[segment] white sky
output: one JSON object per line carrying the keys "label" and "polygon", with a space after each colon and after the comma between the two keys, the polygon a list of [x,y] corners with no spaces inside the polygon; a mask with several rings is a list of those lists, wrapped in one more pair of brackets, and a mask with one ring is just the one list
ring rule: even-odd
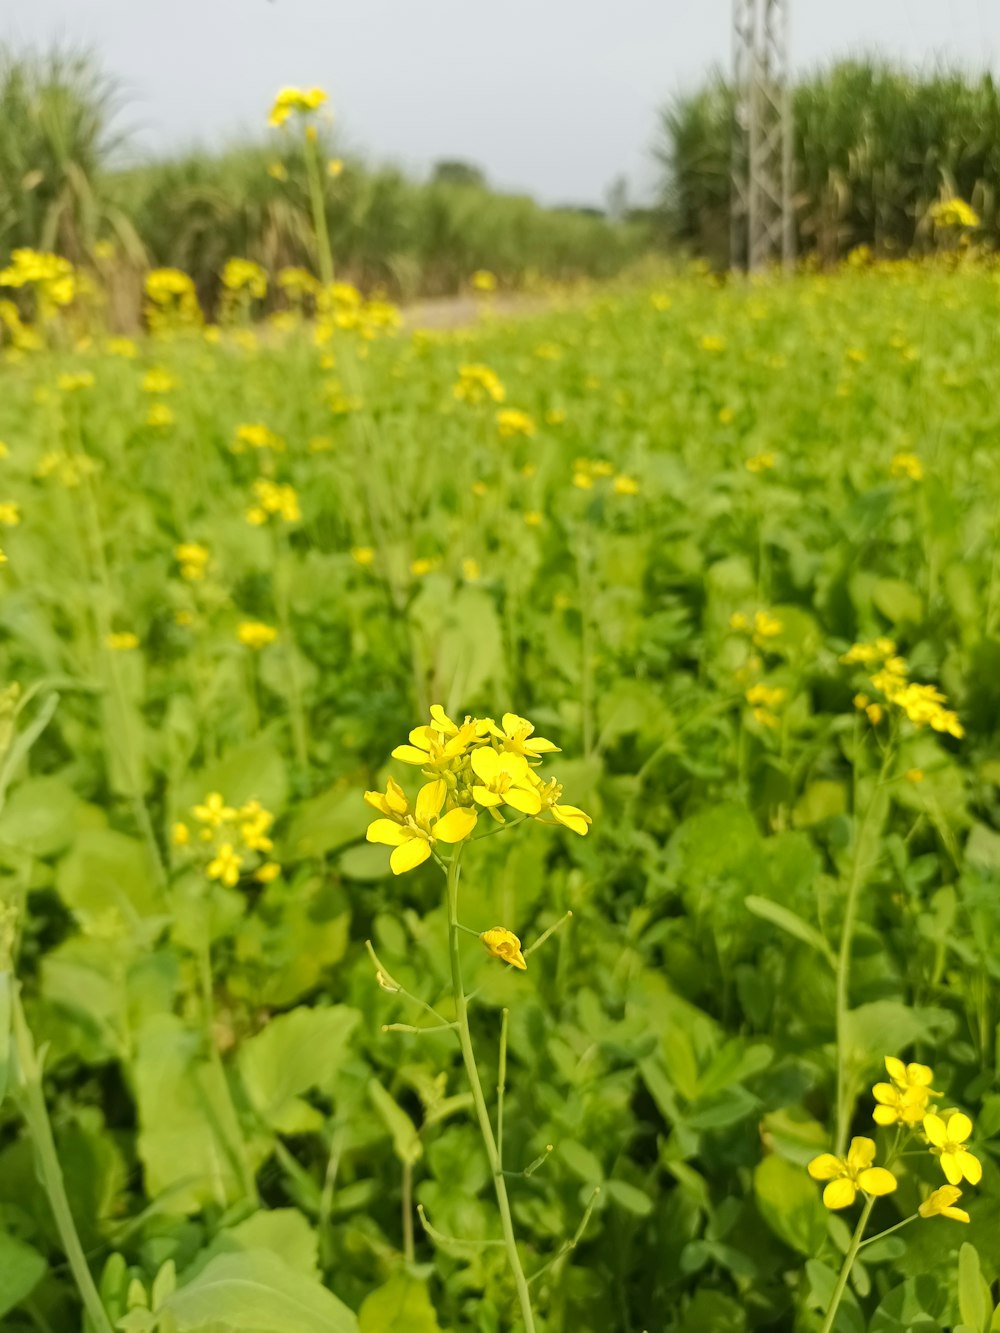
{"label": "white sky", "polygon": [[[548,201],[601,202],[608,183],[623,171],[639,196],[655,175],[649,153],[656,134],[656,109],[674,92],[693,85],[714,62],[728,63],[730,0],[454,0],[9,0],[0,6],[0,42],[47,44],[58,38],[92,46],[128,90],[124,123],[136,127],[135,147],[148,150],[261,133],[271,98],[281,84],[326,86],[348,146],[419,172],[440,157],[480,163],[497,186],[527,190]],[[923,68],[940,62],[997,69],[1000,52],[1000,0],[793,0],[792,41],[794,64],[807,66],[871,50]]]}

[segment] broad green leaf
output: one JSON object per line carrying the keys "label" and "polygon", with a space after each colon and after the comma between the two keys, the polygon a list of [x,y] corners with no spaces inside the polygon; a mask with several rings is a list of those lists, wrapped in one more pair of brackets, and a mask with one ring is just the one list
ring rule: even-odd
{"label": "broad green leaf", "polygon": [[425,1282],[404,1272],[397,1272],[383,1285],[370,1293],[363,1302],[358,1313],[359,1333],[411,1333],[440,1333],[440,1328],[435,1311],[430,1301]]}
{"label": "broad green leaf", "polygon": [[182,810],[201,800],[208,792],[219,791],[230,804],[239,805],[256,798],[268,810],[276,815],[283,810],[287,800],[288,781],[285,762],[278,748],[264,736],[227,752],[223,757],[186,781],[179,805]]}
{"label": "broad green leaf", "polygon": [[240,1049],[237,1063],[245,1089],[256,1111],[267,1124],[280,1132],[294,1133],[321,1127],[322,1117],[300,1099],[310,1089],[327,1087],[348,1056],[351,1037],[361,1017],[358,1011],[342,1005],[322,1008],[300,1007],[275,1018],[259,1033],[247,1040]]}
{"label": "broad green leaf", "polygon": [[558,1144],[558,1153],[574,1173],[587,1183],[598,1184],[604,1180],[604,1172],[600,1162],[595,1154],[578,1142],[566,1139]]}
{"label": "broad green leaf", "polygon": [[170,1314],[179,1333],[195,1333],[208,1324],[231,1333],[358,1333],[358,1322],[353,1312],[320,1284],[289,1267],[282,1259],[264,1249],[217,1256],[189,1283],[181,1287],[165,1300],[161,1312]]}
{"label": "broad green leaf", "polygon": [[644,1217],[649,1215],[653,1208],[653,1202],[647,1194],[635,1186],[627,1182],[619,1180],[609,1180],[602,1186],[611,1200],[626,1211],[638,1217]]}
{"label": "broad green leaf", "polygon": [[134,932],[145,918],[156,916],[164,910],[164,902],[156,886],[156,878],[148,849],[143,843],[110,829],[83,829],[59,866],[56,881],[58,891],[66,906],[84,924],[106,933],[110,922],[118,925],[125,933]]}
{"label": "broad green leaf", "polygon": [[816,1185],[804,1170],[772,1154],[759,1163],[754,1172],[754,1187],[758,1208],[766,1223],[776,1235],[803,1256],[810,1257],[818,1253],[827,1233],[827,1216]]}
{"label": "broad green leaf", "polygon": [[989,1289],[982,1276],[978,1252],[972,1244],[964,1242],[959,1252],[958,1267],[958,1295],[961,1318],[974,1329],[985,1333],[988,1315],[991,1315],[989,1296]]}
{"label": "broad green leaf", "polygon": [[309,857],[322,857],[339,848],[364,837],[365,828],[376,813],[363,802],[362,795],[355,784],[346,787],[341,783],[296,806],[283,838],[283,853],[291,860],[300,860]]}
{"label": "broad green leaf", "polygon": [[4,1232],[0,1232],[0,1317],[6,1315],[30,1295],[47,1270],[46,1260],[39,1252],[26,1242]]}

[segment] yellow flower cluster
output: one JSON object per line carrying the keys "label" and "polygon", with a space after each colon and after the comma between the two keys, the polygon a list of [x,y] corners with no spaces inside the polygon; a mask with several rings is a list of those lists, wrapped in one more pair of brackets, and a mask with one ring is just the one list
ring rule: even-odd
{"label": "yellow flower cluster", "polygon": [[286,449],[285,441],[265,424],[259,422],[242,424],[237,427],[233,441],[230,446],[231,453],[240,454],[250,449],[259,450],[268,449],[274,452],[282,452]]}
{"label": "yellow flower cluster", "polygon": [[271,516],[277,516],[285,523],[297,522],[301,517],[297,491],[289,484],[277,483],[266,478],[259,478],[254,482],[253,491],[255,502],[246,512],[247,521],[255,526],[263,526]]}
{"label": "yellow flower cluster", "polygon": [[756,474],[774,469],[776,462],[774,453],[770,451],[765,451],[749,457],[745,461],[745,466],[748,472]]}
{"label": "yellow flower cluster", "polygon": [[40,459],[35,470],[35,476],[41,480],[54,475],[62,485],[69,489],[79,486],[82,480],[96,471],[97,463],[87,455],[80,454],[74,455],[62,450],[47,451]]}
{"label": "yellow flower cluster", "polygon": [[190,582],[196,582],[204,579],[210,556],[209,549],[200,543],[190,542],[178,544],[174,549],[174,556],[179,565],[182,578]]}
{"label": "yellow flower cluster", "polygon": [[172,840],[175,847],[196,849],[204,863],[205,874],[209,880],[218,880],[227,887],[234,887],[248,871],[258,883],[271,883],[280,872],[280,864],[268,858],[274,847],[270,833],[275,817],[255,798],[238,807],[228,805],[220,793],[212,792],[190,811],[196,828],[183,821],[175,823],[172,830]]}
{"label": "yellow flower cluster", "polygon": [[923,465],[920,459],[912,452],[902,451],[893,455],[890,465],[890,475],[895,478],[905,478],[915,481],[921,481],[925,474]]}
{"label": "yellow flower cluster", "polygon": [[300,298],[306,296],[314,296],[319,288],[319,282],[309,271],[301,267],[284,267],[277,274],[277,286],[290,298]]}
{"label": "yellow flower cluster", "polygon": [[49,252],[41,252],[26,248],[13,250],[10,264],[0,271],[0,287],[17,288],[29,286],[36,290],[43,312],[48,308],[66,306],[73,300],[76,290],[76,281],[72,264],[67,260]]}
{"label": "yellow flower cluster", "polygon": [[473,289],[479,292],[486,293],[491,293],[496,291],[498,284],[496,275],[490,271],[481,269],[473,273],[471,281]]}
{"label": "yellow flower cluster", "polygon": [[770,687],[759,682],[745,690],[745,697],[755,719],[759,724],[770,729],[777,729],[781,723],[777,713],[787,698],[787,690],[781,687]]}
{"label": "yellow flower cluster", "polygon": [[20,525],[21,520],[21,515],[19,503],[15,501],[4,501],[0,503],[0,526],[11,527]]}
{"label": "yellow flower cluster", "polygon": [[143,377],[142,385],[144,392],[154,395],[160,395],[168,393],[176,387],[176,380],[166,369],[154,367],[148,370]]}
{"label": "yellow flower cluster", "polygon": [[980,218],[973,208],[961,198],[954,197],[949,199],[938,201],[929,209],[928,216],[935,227],[942,229],[974,228],[980,226]]}
{"label": "yellow flower cluster", "polygon": [[268,124],[272,127],[281,127],[294,115],[309,115],[327,102],[327,93],[320,88],[302,89],[291,87],[284,87],[277,93],[268,117]]}
{"label": "yellow flower cluster", "polygon": [[[872,642],[855,644],[840,658],[845,665],[862,665],[867,669],[870,683],[892,705],[897,707],[917,729],[928,725],[935,731],[961,739],[965,733],[956,713],[947,707],[947,698],[935,685],[912,683],[907,678],[909,669],[906,660],[897,653],[895,641],[881,636]],[[874,725],[882,719],[877,705],[869,705],[865,695],[855,696],[855,705],[865,709]]]}
{"label": "yellow flower cluster", "polygon": [[592,490],[596,480],[605,479],[614,476],[615,470],[614,466],[608,459],[589,459],[582,456],[574,460],[572,482],[573,486],[582,490]]}
{"label": "yellow flower cluster", "polygon": [[37,350],[43,346],[42,339],[36,331],[22,321],[19,310],[13,301],[6,299],[0,299],[0,329],[6,331],[15,354]]}
{"label": "yellow flower cluster", "polygon": [[493,370],[480,362],[460,367],[458,380],[453,387],[453,396],[458,401],[474,405],[479,405],[490,401],[499,403],[504,401],[506,394],[505,388]]}
{"label": "yellow flower cluster", "polygon": [[527,413],[517,409],[507,408],[499,410],[496,416],[496,421],[499,435],[503,438],[510,438],[521,436],[530,438],[536,434],[536,426],[532,417]]}
{"label": "yellow flower cluster", "polygon": [[110,650],[118,652],[136,650],[140,642],[138,636],[130,631],[110,632],[106,637],[106,645]]}
{"label": "yellow flower cluster", "polygon": [[781,635],[783,628],[781,620],[766,610],[757,610],[752,617],[742,612],[733,613],[730,617],[729,624],[731,629],[737,632],[749,635],[756,646],[764,647],[768,641],[776,638]]}
{"label": "yellow flower cluster", "polygon": [[504,808],[549,824],[559,824],[582,836],[586,834],[592,820],[579,808],[561,803],[562,787],[553,777],[545,781],[536,770],[544,754],[558,751],[552,742],[534,734],[535,728],[528,720],[513,713],[504,714],[499,725],[491,718],[466,717],[460,725],[449,718],[440,705],[432,706],[430,724],[411,730],[408,742],[391,751],[394,758],[420,769],[429,780],[420,790],[412,807],[402,787],[390,777],[385,792],[366,791],[365,801],[381,814],[367,829],[368,841],[391,846],[390,869],[398,875],[416,867],[434,855],[437,843],[454,844],[463,841],[475,831],[480,811],[487,811],[496,822],[504,824]]}
{"label": "yellow flower cluster", "polygon": [[[948,1184],[933,1191],[917,1210],[920,1217],[944,1216],[967,1223],[970,1219],[968,1213],[955,1206],[962,1193],[958,1186],[964,1181],[976,1186],[982,1178],[982,1164],[966,1145],[974,1127],[970,1118],[958,1110],[937,1111],[931,1101],[944,1095],[932,1090],[933,1072],[928,1066],[889,1056],[884,1058],[889,1081],[876,1083],[872,1090],[876,1105],[872,1117],[879,1126],[894,1127],[906,1132],[907,1138],[917,1137],[939,1162]],[[826,1182],[822,1200],[829,1209],[838,1210],[852,1205],[858,1192],[878,1198],[897,1189],[897,1178],[890,1169],[907,1140],[898,1138],[885,1167],[874,1167],[875,1143],[867,1137],[855,1137],[845,1158],[828,1153],[820,1154],[809,1163],[808,1170],[814,1180]]]}
{"label": "yellow flower cluster", "polygon": [[316,292],[317,323],[314,336],[317,346],[325,346],[332,338],[336,330],[356,332],[363,339],[370,340],[395,331],[401,326],[401,314],[394,304],[378,298],[366,301],[358,289],[349,283],[335,282],[318,288]]}
{"label": "yellow flower cluster", "polygon": [[145,278],[146,316],[151,329],[161,331],[175,326],[196,325],[201,322],[202,316],[193,280],[189,275],[176,268],[159,268],[149,272]]}
{"label": "yellow flower cluster", "polygon": [[267,292],[267,275],[262,266],[255,262],[244,258],[233,257],[227,260],[221,274],[221,281],[227,292],[235,294],[245,292],[253,299],[263,299]]}
{"label": "yellow flower cluster", "polygon": [[238,626],[237,637],[240,643],[254,651],[258,651],[277,640],[278,630],[262,621],[244,621]]}

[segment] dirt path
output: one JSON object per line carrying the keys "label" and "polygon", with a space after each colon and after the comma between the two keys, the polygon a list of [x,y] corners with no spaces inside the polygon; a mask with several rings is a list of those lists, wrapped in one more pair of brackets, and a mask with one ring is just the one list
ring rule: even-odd
{"label": "dirt path", "polygon": [[404,326],[409,329],[442,330],[473,326],[492,316],[506,318],[522,317],[540,313],[552,307],[552,301],[549,297],[515,294],[497,296],[487,302],[469,295],[463,295],[422,301],[403,309]]}

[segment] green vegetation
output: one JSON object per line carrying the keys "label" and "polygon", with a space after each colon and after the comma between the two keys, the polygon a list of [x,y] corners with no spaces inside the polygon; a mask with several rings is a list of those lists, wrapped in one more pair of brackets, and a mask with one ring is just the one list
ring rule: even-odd
{"label": "green vegetation", "polygon": [[[890,257],[933,247],[925,215],[935,200],[956,195],[972,203],[983,224],[977,238],[995,247],[1000,239],[1000,90],[989,75],[975,82],[962,73],[915,76],[874,61],[846,62],[803,81],[794,91],[796,185],[799,250],[831,263],[861,244]],[[662,112],[662,159],[666,174],[665,194],[676,235],[718,263],[727,263],[732,90],[719,76],[697,92],[677,98]]]}
{"label": "green vegetation", "polygon": [[[344,292],[332,327],[186,332],[58,351],[72,307],[50,314],[51,350],[13,352],[0,370],[0,522],[4,525],[0,638],[5,696],[0,774],[1,1029],[7,1096],[0,1107],[0,1317],[10,1333],[76,1333],[87,1301],[91,1330],[504,1330],[522,1326],[485,1143],[503,1085],[503,1183],[538,1330],[819,1331],[850,1246],[907,1223],[858,1253],[834,1326],[839,1330],[986,1328],[998,1269],[1000,781],[1000,490],[994,270],[906,265],[746,287],[694,276],[515,324],[369,341]],[[543,759],[594,822],[590,831],[528,822],[497,838],[484,804],[465,856],[459,908],[433,861],[393,876],[361,795],[395,777],[411,800],[425,777],[389,756],[436,703],[453,717],[527,715],[563,752]],[[941,1212],[944,1172],[918,1131],[929,1105],[969,1113],[983,1182],[959,1186],[969,1224]],[[871,1085],[915,1115],[915,1140],[873,1122]],[[931,1065],[934,1082],[905,1095],[887,1081],[886,1055]],[[877,1144],[875,1175],[862,1148],[833,1180],[852,1135]],[[472,1105],[470,1059],[485,1101]]]}

